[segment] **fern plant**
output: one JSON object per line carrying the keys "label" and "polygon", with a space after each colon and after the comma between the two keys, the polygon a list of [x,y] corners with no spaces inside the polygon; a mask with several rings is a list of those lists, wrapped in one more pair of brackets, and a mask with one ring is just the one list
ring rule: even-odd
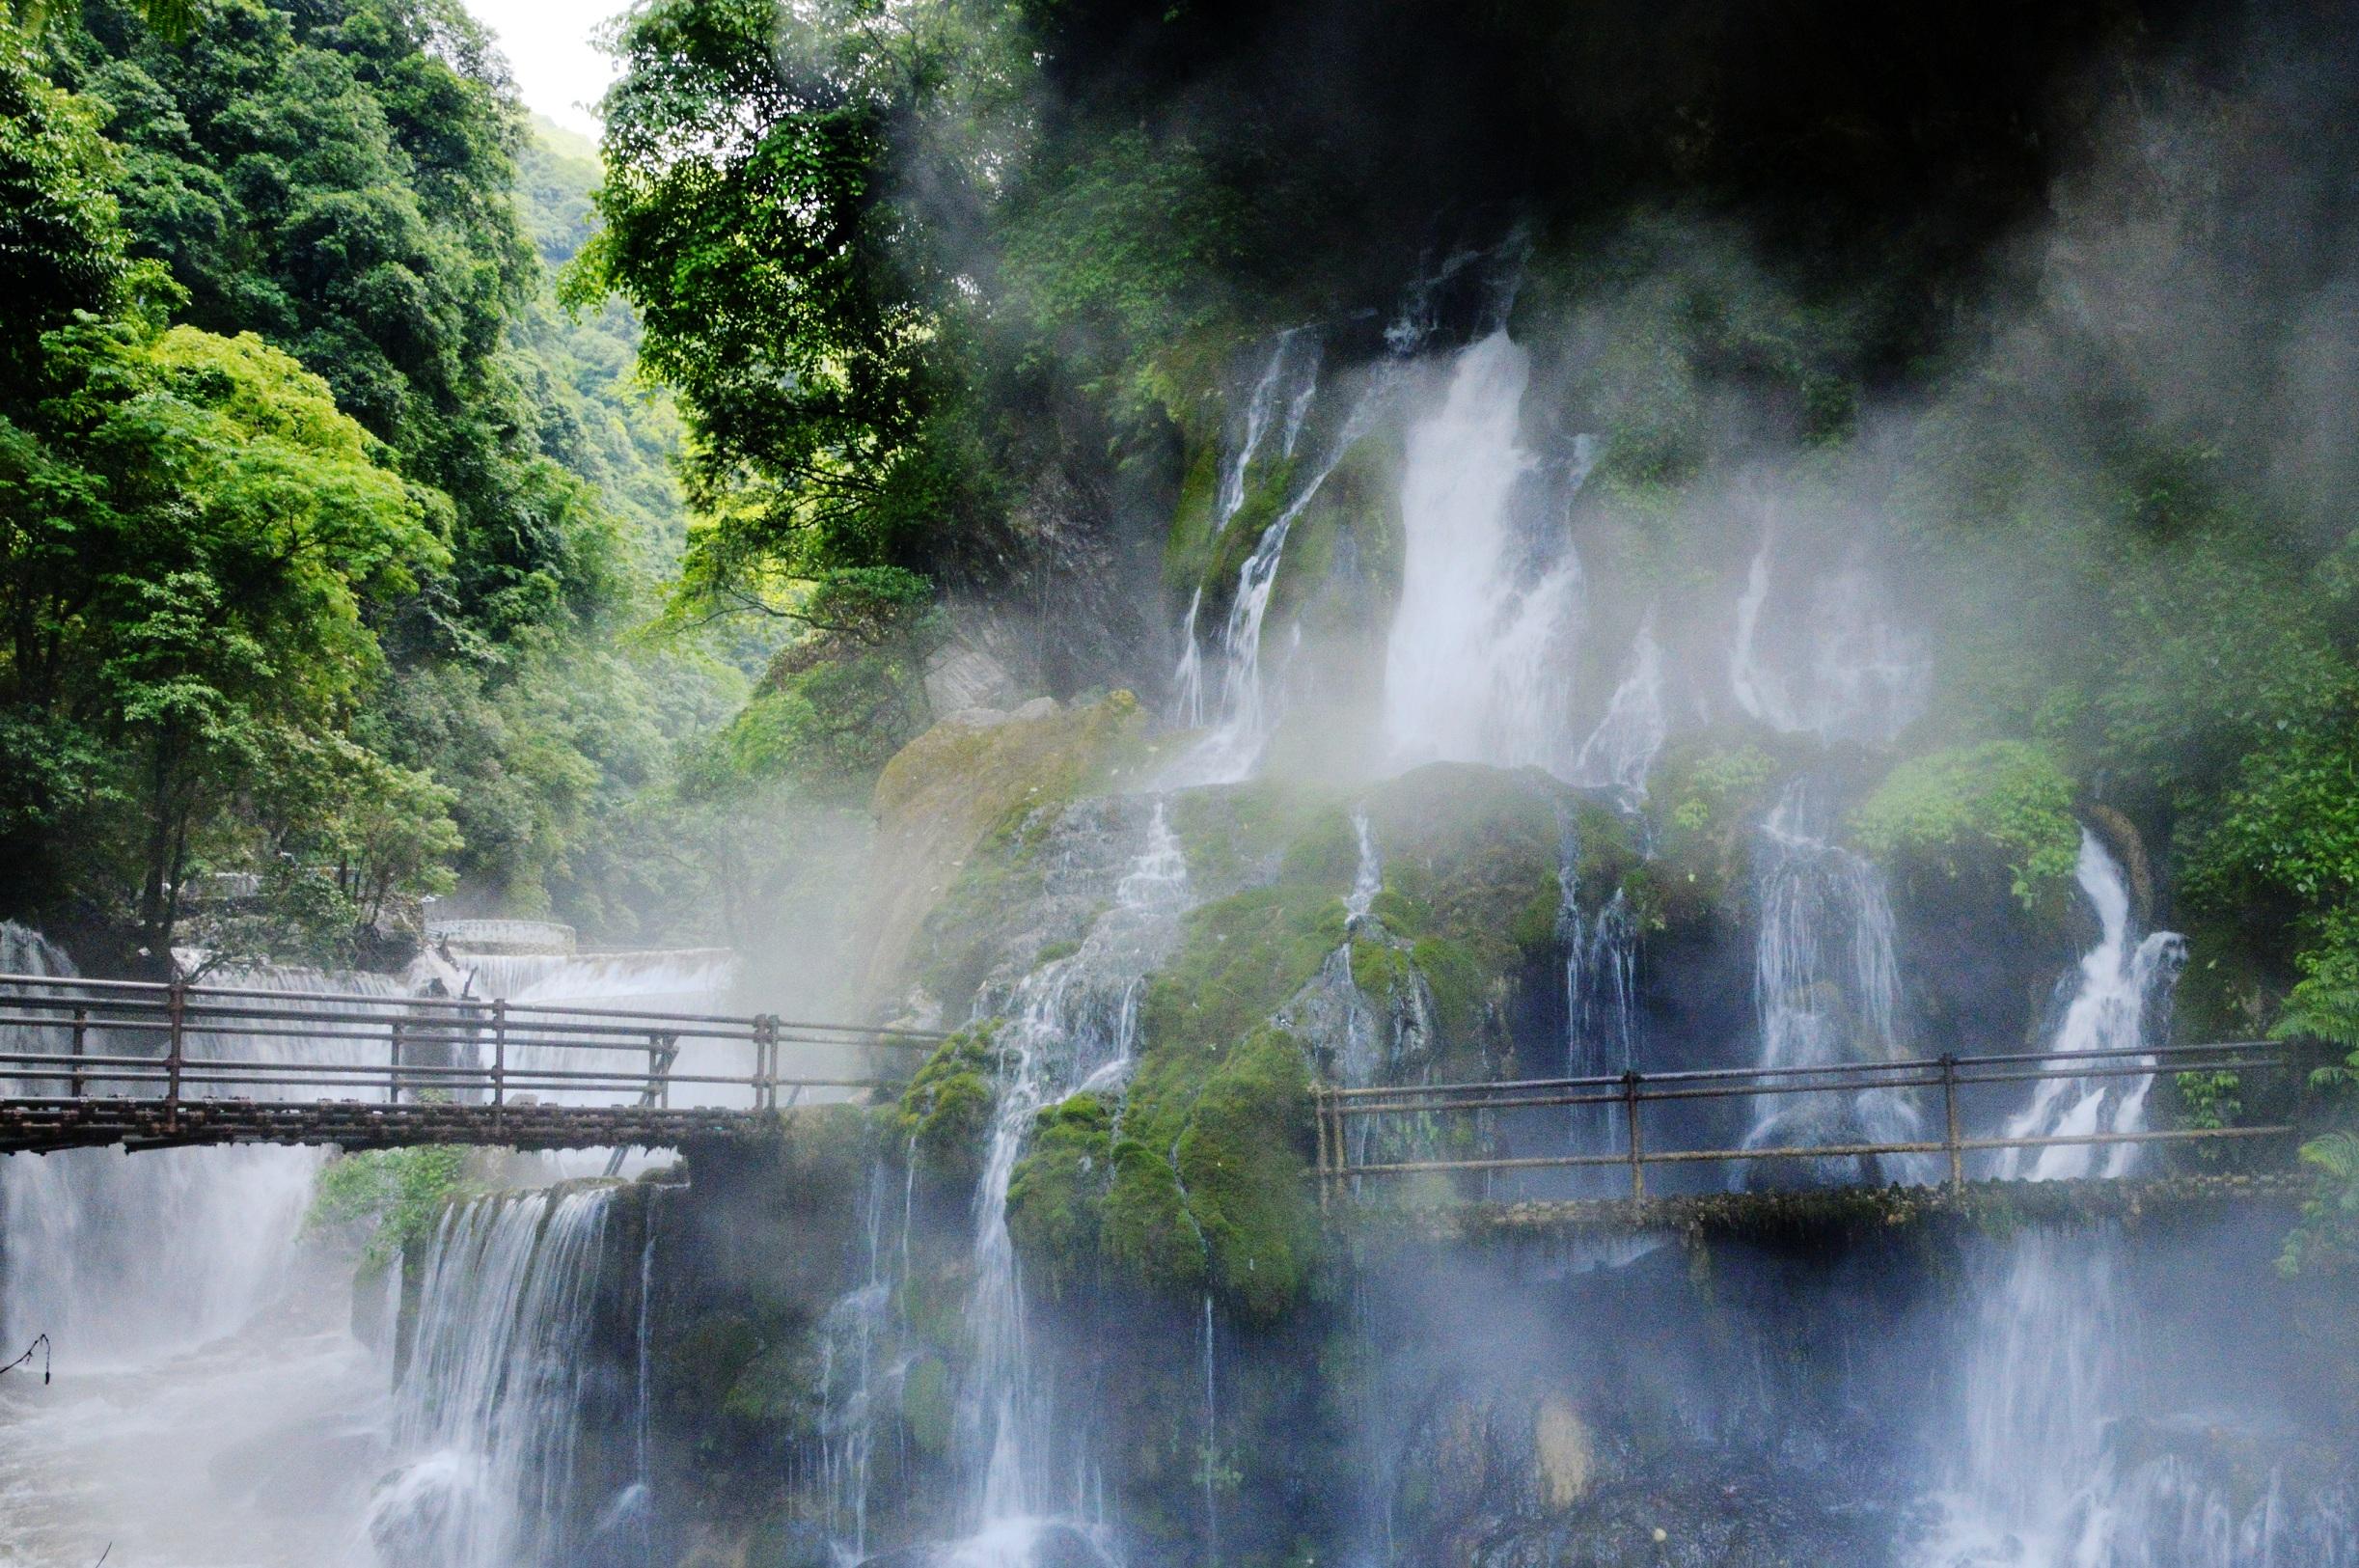
{"label": "fern plant", "polygon": [[[2343,1046],[2349,1052],[2344,1062],[2320,1067],[2311,1075],[2312,1087],[2330,1093],[2346,1090],[2359,1077],[2359,919],[2344,909],[2322,922],[2321,943],[2301,960],[2305,977],[2293,988],[2272,1035],[2277,1038],[2309,1037]],[[2359,1133],[2337,1129],[2310,1141],[2301,1148],[2301,1159],[2318,1172],[2318,1186],[2281,1254],[2278,1266],[2286,1273],[2346,1269],[2359,1262]]]}

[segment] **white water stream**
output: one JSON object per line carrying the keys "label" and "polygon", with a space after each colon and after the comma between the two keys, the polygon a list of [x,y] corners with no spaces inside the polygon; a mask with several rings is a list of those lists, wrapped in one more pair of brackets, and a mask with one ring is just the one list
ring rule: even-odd
{"label": "white water stream", "polygon": [[[594,1262],[596,1193],[564,1197],[546,1225],[527,1223],[545,1196],[479,1207],[435,1248],[422,1303],[421,1356],[395,1404],[390,1362],[353,1337],[348,1265],[308,1247],[301,1231],[326,1150],[255,1146],[144,1151],[88,1150],[0,1158],[0,1325],[11,1341],[46,1334],[55,1351],[53,1382],[16,1374],[0,1381],[0,1564],[8,1568],[86,1568],[114,1543],[111,1560],[193,1568],[533,1568],[565,1561],[533,1534],[548,1498],[531,1493],[549,1474],[562,1344],[518,1332],[498,1342],[500,1317],[545,1319]],[[471,978],[426,958],[405,977],[269,968],[214,971],[211,984],[389,998],[430,992],[717,1011],[728,979],[726,953],[483,959]],[[206,1053],[254,1060],[360,1060],[355,1045],[265,1035],[207,1036]],[[72,975],[67,956],[24,928],[0,923],[0,973]],[[284,1086],[282,1098],[330,1094],[316,1086]],[[370,1543],[371,1518],[400,1551]],[[391,1493],[377,1483],[408,1457]]]}

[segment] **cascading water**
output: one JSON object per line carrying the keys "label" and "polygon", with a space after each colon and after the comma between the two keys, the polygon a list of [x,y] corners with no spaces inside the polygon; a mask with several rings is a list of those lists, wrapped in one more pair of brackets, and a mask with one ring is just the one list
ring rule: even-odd
{"label": "cascading water", "polygon": [[[2051,1048],[2059,1053],[2136,1051],[2149,1041],[2149,1008],[2167,996],[2185,956],[2184,940],[2173,932],[2155,932],[2132,941],[2129,890],[2120,867],[2093,833],[2083,828],[2076,868],[2076,882],[2098,921],[2099,940],[2081,959],[2077,977],[2054,1034]],[[2028,1105],[2006,1125],[2006,1138],[2109,1136],[2142,1129],[2152,1076],[2043,1080]],[[2052,1179],[2092,1175],[2119,1176],[2127,1173],[2139,1151],[2134,1142],[1996,1150],[1994,1174],[2004,1178]]]}
{"label": "cascading water", "polygon": [[[224,1147],[150,1150],[131,1158],[107,1148],[10,1156],[0,1163],[0,1233],[5,1245],[5,1293],[0,1295],[0,1325],[11,1339],[47,1332],[67,1364],[122,1364],[198,1345],[233,1331],[278,1296],[291,1275],[295,1244],[324,1152],[314,1148]],[[255,1061],[364,1061],[359,1045],[316,1038],[208,1032],[193,1036],[192,1055]],[[405,994],[398,977],[280,969],[231,969],[208,976],[206,983],[260,991],[321,992],[378,999]],[[7,927],[13,972],[72,976],[63,952],[17,927]],[[269,1092],[289,1099],[321,1097],[334,1090],[312,1084],[277,1086]],[[135,1054],[128,1044],[100,1035],[93,1044],[96,1057]],[[94,1093],[123,1092],[139,1087],[100,1083]],[[215,1086],[191,1085],[191,1094],[229,1092]]]}
{"label": "cascading water", "polygon": [[[1209,733],[1172,767],[1165,783],[1173,787],[1236,782],[1251,775],[1268,742],[1275,717],[1262,668],[1263,626],[1290,531],[1356,444],[1366,435],[1388,388],[1382,378],[1363,394],[1341,424],[1317,466],[1265,531],[1242,567],[1221,640],[1221,673],[1219,717]],[[1193,627],[1201,594],[1190,606],[1186,649],[1174,677],[1175,691],[1201,715],[1202,660]]]}
{"label": "cascading water", "polygon": [[1645,802],[1647,777],[1668,735],[1661,651],[1654,633],[1654,616],[1651,610],[1641,622],[1628,664],[1600,722],[1581,746],[1571,766],[1569,781],[1579,785],[1610,789],[1625,806],[1634,807]]}
{"label": "cascading water", "polygon": [[[1810,781],[1800,779],[1787,788],[1759,833],[1754,995],[1761,1066],[1772,1069],[1813,1068],[1897,1059],[1903,1042],[1900,971],[1895,949],[1894,919],[1880,873],[1865,859],[1829,841],[1825,812]],[[1744,1147],[1765,1148],[1845,1142],[1913,1142],[1922,1120],[1918,1109],[1898,1090],[1877,1087],[1847,1095],[1840,1103],[1824,1092],[1760,1096]],[[1901,1156],[1886,1173],[1906,1180],[1925,1180],[1933,1173],[1926,1156]],[[1739,1180],[1759,1179],[1759,1172],[1740,1168]],[[1811,1162],[1849,1170],[1854,1162]]]}
{"label": "cascading water", "polygon": [[1808,575],[1798,606],[1791,589],[1780,598],[1774,564],[1776,530],[1765,529],[1736,606],[1727,677],[1739,709],[1773,730],[1888,747],[1922,711],[1930,689],[1931,664],[1921,640],[1901,628],[1885,611],[1881,580],[1862,565]]}
{"label": "cascading water", "polygon": [[371,1508],[369,1531],[388,1568],[554,1568],[580,1561],[582,1546],[571,1527],[576,1457],[596,1274],[605,1248],[612,1190],[540,1191],[476,1200],[449,1211],[434,1235],[420,1280],[418,1324],[399,1391],[395,1443],[403,1467],[381,1486]]}
{"label": "cascading water", "polygon": [[974,1354],[958,1411],[959,1440],[976,1489],[970,1515],[976,1533],[950,1553],[950,1560],[982,1568],[1022,1568],[1053,1527],[1068,1540],[1077,1528],[1108,1554],[1086,1454],[1073,1426],[1060,1427],[1030,1363],[1021,1280],[1007,1224],[1007,1195],[1015,1167],[1037,1114],[1045,1106],[1083,1087],[1111,1088],[1127,1075],[1137,1047],[1139,998],[1144,977],[1166,949],[1190,898],[1186,859],[1158,801],[1140,852],[1117,885],[1114,899],[1075,952],[1033,969],[985,1011],[1007,1019],[993,1042],[1001,1059],[998,1102],[975,1200],[976,1226],[969,1317]]}
{"label": "cascading water", "polygon": [[1300,326],[1279,333],[1247,400],[1242,432],[1232,444],[1222,467],[1215,531],[1221,532],[1245,506],[1248,472],[1262,454],[1263,444],[1276,421],[1280,431],[1279,457],[1291,459],[1317,388],[1321,344],[1317,334]]}
{"label": "cascading water", "polygon": [[[2331,1499],[2293,1503],[2273,1474],[2258,1497],[2199,1470],[2153,1436],[2177,1425],[2207,1426],[2169,1410],[2170,1379],[2159,1376],[2145,1308],[2130,1282],[2123,1232],[2107,1227],[2089,1230],[2036,1229],[1989,1249],[1973,1278],[1967,1350],[1959,1379],[1959,1407],[1937,1412],[1934,1444],[1955,1453],[1949,1484],[1914,1554],[1921,1568],[2102,1568],[2121,1563],[2174,1568],[2345,1568],[2359,1560],[2359,1527]],[[2100,930],[2071,980],[2048,1048],[2059,1053],[2135,1052],[2149,1043],[2181,964],[2183,943],[2171,932],[2133,938],[2128,886],[2119,865],[2095,836],[2084,829],[2076,877]],[[2007,1137],[2136,1133],[2143,1128],[2148,1078],[2041,1081],[2026,1107],[2006,1123]],[[2119,1142],[2044,1150],[2033,1161],[2002,1149],[1998,1173],[2036,1180],[2128,1172],[2138,1145]]]}
{"label": "cascading water", "polygon": [[[1402,760],[1437,759],[1564,767],[1583,580],[1580,562],[1557,511],[1546,521],[1530,515],[1549,491],[1536,481],[1546,465],[1521,444],[1521,422],[1530,358],[1502,328],[1457,354],[1441,405],[1409,429],[1401,501],[1405,537],[1404,576],[1385,671],[1384,729],[1386,745]],[[1583,441],[1566,464],[1565,488],[1577,490],[1594,456]]]}

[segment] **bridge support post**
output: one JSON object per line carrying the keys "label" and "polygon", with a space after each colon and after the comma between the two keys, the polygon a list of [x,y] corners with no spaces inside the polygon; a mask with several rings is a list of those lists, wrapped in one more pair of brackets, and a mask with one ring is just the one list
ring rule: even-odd
{"label": "bridge support post", "polygon": [[185,1039],[185,987],[183,981],[177,977],[169,984],[166,1002],[168,1028],[167,1058],[167,1126],[169,1131],[178,1133]]}
{"label": "bridge support post", "polygon": [[493,1055],[491,1093],[493,1131],[496,1137],[504,1128],[505,1086],[505,1061],[507,1038],[507,1000],[495,999],[492,1004],[493,1026]]}
{"label": "bridge support post", "polygon": [[1639,1090],[1642,1076],[1632,1068],[1622,1075],[1623,1093],[1626,1114],[1632,1201],[1636,1202],[1645,1199],[1644,1164],[1641,1131]]}
{"label": "bridge support post", "polygon": [[1332,1193],[1332,1178],[1330,1172],[1328,1117],[1329,1091],[1322,1086],[1314,1084],[1312,1087],[1316,1142],[1316,1153],[1321,1206],[1323,1210],[1330,1206]]}
{"label": "bridge support post", "polygon": [[403,1062],[403,1049],[402,1021],[397,1017],[390,1024],[390,1071],[387,1094],[387,1105],[398,1105],[400,1101],[400,1075]]}
{"label": "bridge support post", "polygon": [[78,1062],[86,1055],[87,1047],[88,1014],[87,1008],[79,1006],[73,1008],[69,1048],[69,1055],[76,1059],[77,1064],[69,1079],[70,1097],[81,1098],[86,1094],[87,1083],[79,1069]]}
{"label": "bridge support post", "polygon": [[755,1055],[754,1090],[755,1109],[770,1112],[778,1111],[779,1019],[775,1014],[763,1013],[754,1018],[754,1032]]}
{"label": "bridge support post", "polygon": [[1949,1184],[1954,1190],[1962,1187],[1964,1180],[1964,1169],[1958,1100],[1957,1057],[1946,1053],[1940,1059],[1945,1106],[1945,1142],[1949,1165]]}

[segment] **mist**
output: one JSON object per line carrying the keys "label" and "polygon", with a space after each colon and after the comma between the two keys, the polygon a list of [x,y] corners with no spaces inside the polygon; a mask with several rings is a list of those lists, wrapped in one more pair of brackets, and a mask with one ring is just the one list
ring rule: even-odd
{"label": "mist", "polygon": [[[662,1100],[712,1113],[674,1148],[81,1148],[0,1156],[0,1350],[46,1336],[55,1377],[0,1379],[0,1562],[764,1568],[2224,1568],[2359,1565],[2347,1094],[2359,866],[2349,804],[2359,658],[2347,498],[2359,481],[2359,30],[2328,5],[1879,7],[801,4],[666,0],[621,18],[601,164],[551,287],[619,336],[515,384],[636,387],[646,426],[569,411],[535,439],[640,564],[626,592],[522,630],[426,630],[464,595],[439,579],[356,618],[386,661],[335,735],[418,773],[422,854],[385,917],[325,942],[268,899],[381,841],[224,764],[170,896],[194,887],[177,946],[142,951],[112,883],[0,901],[9,984],[51,1005],[121,972],[247,990],[297,1020],[318,1002],[545,1006],[685,1049]],[[132,57],[174,78],[116,19],[54,46],[57,91],[133,101]],[[227,1038],[267,1067],[376,1062],[302,1025]],[[792,1044],[773,1111],[740,1050],[786,1018],[862,1044]],[[63,1028],[22,1009],[0,1020],[25,1096]],[[496,613],[591,593],[551,564]],[[600,427],[662,457],[662,486],[595,449]],[[551,1083],[536,1105],[608,1109],[619,1091]]]}

